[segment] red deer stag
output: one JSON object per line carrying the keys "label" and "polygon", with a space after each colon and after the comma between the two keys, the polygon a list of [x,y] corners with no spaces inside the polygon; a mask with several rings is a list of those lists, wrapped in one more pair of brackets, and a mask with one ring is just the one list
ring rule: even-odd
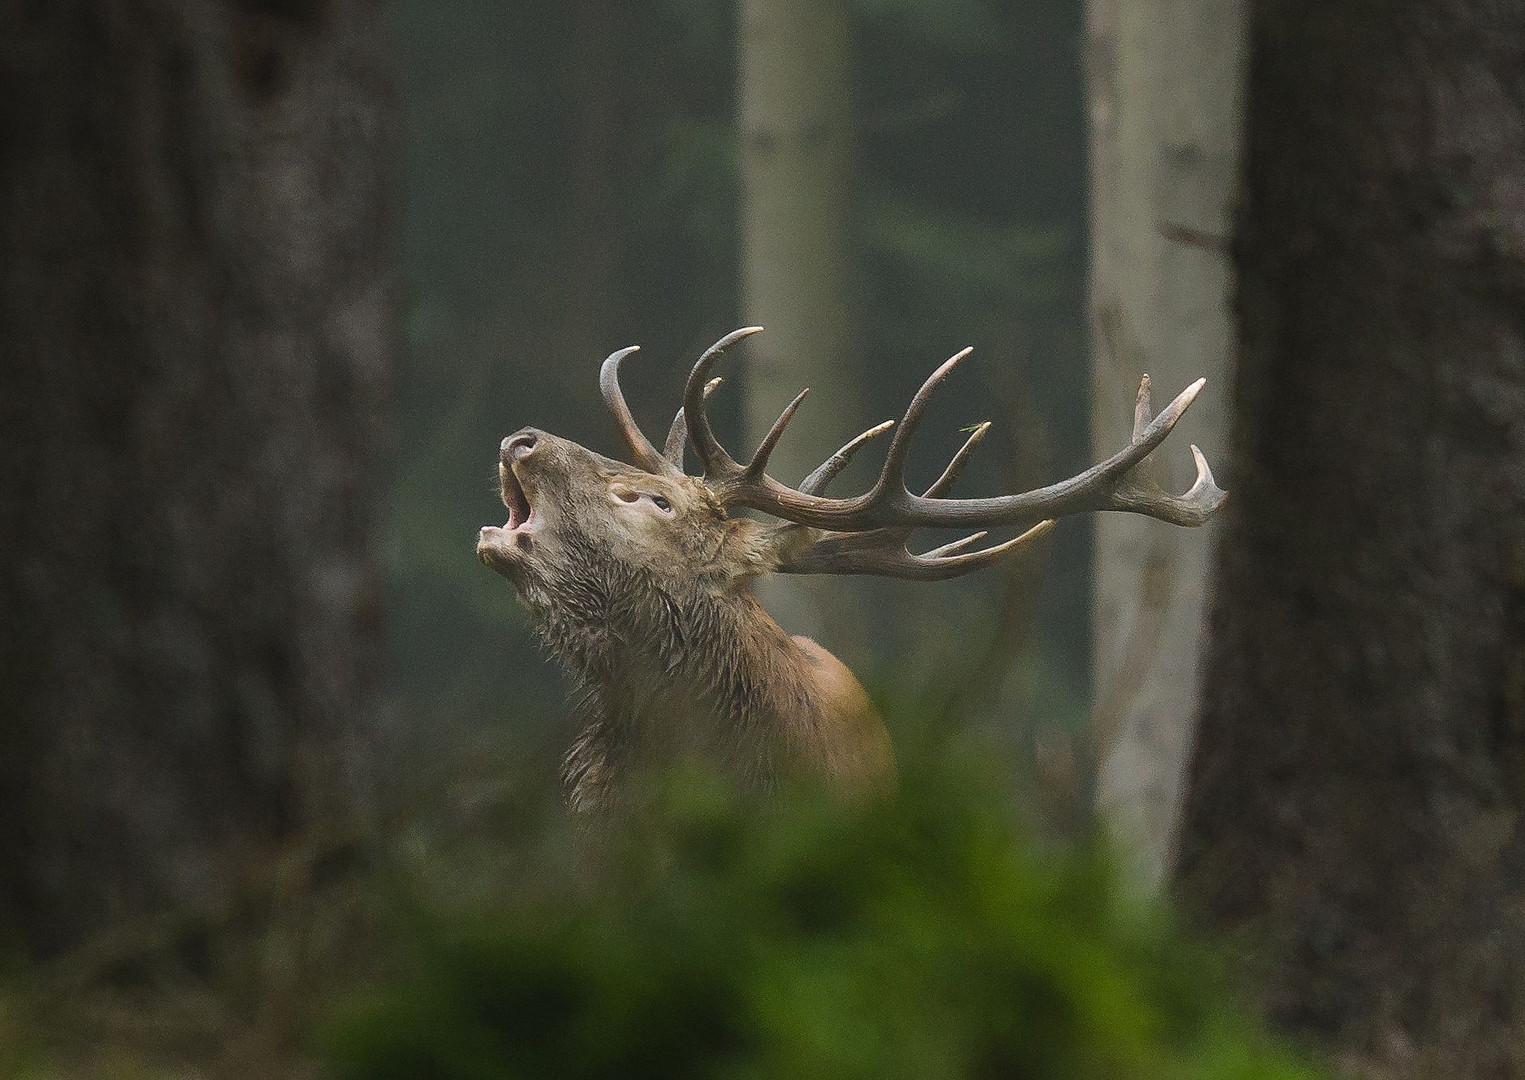
{"label": "red deer stag", "polygon": [[[1172,496],[1135,473],[1136,468],[1167,436],[1204,384],[1198,379],[1156,416],[1151,413],[1147,375],[1140,385],[1129,446],[1070,479],[1025,493],[983,498],[948,498],[946,493],[990,425],[978,425],[934,484],[918,495],[906,488],[904,467],[927,400],[970,349],[947,360],[922,384],[899,423],[876,481],[866,493],[848,498],[825,497],[825,489],[865,442],[895,426],[887,420],[847,443],[793,489],[765,473],[769,456],[806,393],[792,400],[746,464],[735,461],[715,438],[704,403],[719,381],[708,374],[724,349],[760,328],[735,330],[705,352],[694,367],[662,451],[640,432],[618,386],[618,364],[636,348],[615,351],[601,366],[600,387],[635,465],[612,460],[569,441],[528,427],[501,441],[499,475],[508,522],[480,530],[478,557],[511,582],[548,648],[584,686],[583,727],[565,758],[562,781],[574,812],[601,814],[615,809],[641,767],[693,755],[715,764],[750,790],[767,790],[790,776],[813,776],[847,789],[874,787],[892,778],[893,762],[887,735],[874,707],[851,671],[812,639],[787,635],[766,613],[750,590],[751,579],[770,573],[874,574],[921,580],[949,578],[989,566],[1049,529],[1057,517],[1101,510],[1133,512],[1187,527],[1203,525],[1225,497],[1195,445],[1196,481],[1184,495]],[[984,530],[916,555],[906,547],[913,530],[926,527],[1026,530],[1005,541],[978,548]],[[691,441],[704,475],[687,476],[682,466],[686,441]],[[763,512],[783,522],[771,525],[730,514],[740,507]]]}

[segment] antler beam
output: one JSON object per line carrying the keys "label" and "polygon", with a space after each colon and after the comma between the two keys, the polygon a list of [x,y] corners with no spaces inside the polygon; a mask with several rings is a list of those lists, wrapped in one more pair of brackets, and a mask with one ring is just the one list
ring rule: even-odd
{"label": "antler beam", "polygon": [[[1199,448],[1191,446],[1197,477],[1185,494],[1171,495],[1135,471],[1168,436],[1206,382],[1196,380],[1156,416],[1151,409],[1149,376],[1140,380],[1130,443],[1111,457],[1066,480],[1024,493],[980,498],[950,498],[947,494],[991,424],[978,424],[933,484],[918,496],[907,488],[905,474],[912,443],[931,396],[973,349],[963,349],[939,366],[917,390],[899,422],[883,421],[848,442],[793,489],[765,473],[771,455],[809,390],[801,392],[782,412],[745,465],[735,460],[717,439],[706,415],[707,400],[722,380],[709,374],[727,347],[761,330],[747,326],[727,334],[703,353],[688,376],[683,401],[660,452],[636,425],[618,384],[618,364],[636,348],[621,349],[607,357],[600,372],[601,390],[635,462],[649,472],[681,476],[685,438],[691,442],[703,471],[703,479],[724,505],[760,510],[788,522],[778,533],[779,571],[799,573],[869,573],[923,579],[950,577],[989,565],[1048,530],[1057,518],[1089,511],[1118,511],[1147,515],[1181,526],[1205,524],[1225,498]],[[823,492],[868,441],[894,428],[894,433],[875,482],[866,493],[847,498],[828,498]],[[905,544],[916,528],[977,528],[973,534],[921,554],[912,553]],[[985,548],[971,550],[993,528],[1022,528],[1020,535]]]}
{"label": "antler beam", "polygon": [[717,441],[705,415],[704,389],[712,367],[727,347],[761,328],[749,327],[734,331],[706,350],[692,370],[685,391],[684,414],[705,478],[726,505],[749,507],[798,524],[836,532],[860,533],[883,528],[955,527],[1030,527],[1041,521],[1087,511],[1107,510],[1146,514],[1181,526],[1203,525],[1225,498],[1199,449],[1191,447],[1197,467],[1196,481],[1187,492],[1176,497],[1129,473],[1166,439],[1206,382],[1199,378],[1156,416],[1151,413],[1147,375],[1140,384],[1131,443],[1116,454],[1069,479],[1021,494],[965,499],[941,497],[987,429],[977,429],[936,484],[919,496],[907,490],[905,472],[912,439],[932,394],[972,349],[963,349],[937,368],[913,397],[898,426],[877,479],[869,491],[852,498],[826,498],[819,493],[863,441],[885,429],[884,424],[865,433],[816,470],[799,489],[788,488],[762,471],[769,453],[800,402],[797,398],[779,419],[748,466],[740,465]]}

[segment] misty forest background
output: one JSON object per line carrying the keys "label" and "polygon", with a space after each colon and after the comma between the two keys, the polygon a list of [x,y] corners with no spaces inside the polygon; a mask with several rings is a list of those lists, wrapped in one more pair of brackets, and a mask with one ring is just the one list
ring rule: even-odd
{"label": "misty forest background", "polygon": [[[665,430],[691,363],[708,343],[752,317],[793,346],[757,414],[780,408],[804,384],[816,390],[781,475],[816,464],[855,432],[901,410],[922,377],[963,344],[976,343],[981,358],[942,404],[941,445],[957,446],[958,428],[1003,413],[977,483],[995,491],[1023,476],[1074,470],[1085,463],[1088,356],[1084,310],[1086,200],[1078,6],[1055,3],[1018,11],[980,5],[889,5],[814,19],[842,39],[812,59],[839,116],[810,137],[843,145],[813,150],[846,158],[836,189],[795,198],[840,231],[826,325],[814,326],[803,302],[765,313],[744,297],[735,13],[727,4],[658,5],[644,12],[590,3],[540,13],[492,4],[398,10],[406,141],[402,259],[409,296],[397,478],[385,540],[400,685],[415,713],[448,725],[500,716],[511,737],[536,739],[563,711],[560,687],[537,657],[526,623],[497,582],[461,557],[462,539],[496,517],[492,449],[503,435],[529,423],[617,456],[618,445],[596,387],[597,363],[617,346],[641,344],[627,377],[633,407],[650,430]],[[858,618],[834,620],[835,642],[871,681],[957,685],[999,622],[1000,585],[978,580],[933,588],[852,583]],[[990,689],[1002,714],[1031,714],[1033,702],[1062,725],[1079,722],[1088,692],[1087,539],[1078,525],[1056,546],[1042,592],[1041,640],[1033,650],[1000,659]],[[730,442],[741,439],[743,390],[715,399]],[[821,274],[809,263],[776,271],[799,293]],[[751,391],[751,351],[725,373]],[[1128,418],[1126,398],[1116,404],[1118,427]],[[937,467],[930,445],[921,468]]]}
{"label": "misty forest background", "polygon": [[[0,1077],[921,1076],[1496,1077],[1525,1072],[1525,30],[1525,9],[1481,0],[897,0],[516,4],[471,0],[69,0],[0,9]],[[556,762],[568,739],[566,691],[503,582],[472,557],[477,527],[503,520],[494,485],[498,440],[528,424],[620,456],[595,380],[603,356],[632,343],[625,390],[647,431],[665,431],[689,365],[707,343],[750,322],[768,329],[729,359],[712,412],[728,445],[754,440],[799,387],[814,388],[771,469],[795,481],[851,435],[900,410],[927,372],[967,343],[977,352],[934,402],[912,465],[928,478],[974,423],[996,424],[960,485],[968,494],[1020,491],[1070,475],[1122,445],[1143,371],[1161,404],[1201,374],[1209,386],[1152,467],[1179,491],[1196,441],[1233,497],[1208,529],[1076,518],[1002,568],[942,584],[800,578],[759,589],[786,628],[815,635],[863,677],[895,732],[904,791],[886,807],[801,802],[752,814],[692,777],[671,792],[669,848],[593,886],[557,800]],[[837,483],[867,483],[869,453]]]}

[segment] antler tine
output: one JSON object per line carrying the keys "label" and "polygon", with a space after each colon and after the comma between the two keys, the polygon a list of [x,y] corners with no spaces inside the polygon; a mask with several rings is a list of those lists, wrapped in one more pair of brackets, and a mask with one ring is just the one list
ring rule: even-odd
{"label": "antler tine", "polygon": [[[680,406],[671,424],[665,441],[664,454],[668,461],[681,471],[683,463],[683,456],[687,435],[687,428],[684,409]],[[724,382],[720,376],[709,380],[705,385],[703,391],[703,399],[707,400],[714,390]]]}
{"label": "antler tine", "polygon": [[[983,567],[1048,528],[1054,519],[1078,513],[1103,510],[1139,513],[1180,525],[1203,525],[1225,499],[1199,450],[1193,447],[1198,477],[1186,494],[1170,495],[1134,471],[1167,437],[1206,384],[1199,378],[1156,415],[1151,411],[1149,378],[1141,380],[1129,443],[1111,457],[1066,480],[1023,493],[980,498],[944,497],[989,429],[988,422],[976,427],[936,481],[919,496],[905,488],[905,469],[912,439],[932,395],[971,350],[961,350],[938,367],[914,395],[897,427],[876,480],[868,492],[849,498],[827,498],[821,493],[864,442],[889,428],[885,423],[860,435],[808,476],[798,490],[786,487],[764,473],[767,457],[799,403],[799,398],[783,412],[749,466],[738,465],[716,441],[703,415],[703,381],[721,349],[756,329],[750,327],[727,336],[706,352],[692,372],[686,390],[684,411],[706,475],[726,505],[751,507],[793,524],[779,532],[780,568],[786,572],[872,573],[906,577],[946,577]],[[1028,530],[1012,541],[975,551],[964,550],[982,537],[967,538],[917,556],[905,548],[905,540],[916,528],[961,526],[985,529],[1002,526]]]}
{"label": "antler tine", "polygon": [[983,539],[989,535],[988,531],[981,530],[937,547],[921,554],[919,558],[937,558],[949,556],[960,552]]}
{"label": "antler tine", "polygon": [[1195,381],[1158,414],[1147,420],[1149,387],[1144,379],[1135,408],[1135,430],[1128,446],[1110,458],[1065,481],[1021,494],[972,499],[932,499],[910,495],[903,516],[918,524],[968,524],[975,525],[1014,524],[1037,517],[1058,517],[1091,510],[1115,510],[1141,513],[1181,524],[1202,524],[1222,500],[1213,484],[1197,493],[1190,503],[1130,480],[1129,473],[1163,442],[1206,384],[1204,378]]}
{"label": "antler tine", "polygon": [[1151,380],[1146,372],[1141,378],[1135,404],[1134,421],[1132,438],[1135,442],[1141,439],[1153,417],[1150,400],[1151,394]]}
{"label": "antler tine", "polygon": [[953,554],[957,550],[984,537],[985,533],[978,533],[920,555],[909,554],[913,564],[922,570],[916,576],[923,580],[936,580],[968,573],[991,565],[1003,559],[1018,548],[1046,534],[1055,524],[1054,520],[1046,518],[1012,539],[977,551]]}
{"label": "antler tine", "polygon": [[1018,548],[1048,532],[1055,523],[1045,519],[1012,539],[975,551],[964,550],[989,535],[981,531],[920,554],[911,553],[904,545],[908,529],[882,529],[864,533],[842,533],[828,534],[794,555],[781,560],[778,571],[788,573],[870,574],[914,580],[941,580],[985,568],[1005,558]]}
{"label": "antler tine", "polygon": [[[1203,525],[1228,496],[1217,486],[1209,466],[1199,447],[1190,445],[1196,469],[1194,484],[1180,496],[1170,495],[1146,475],[1128,475],[1112,494],[1113,504],[1103,508],[1143,513],[1174,524],[1191,527]],[[1136,401],[1133,438],[1135,444],[1143,441],[1158,418],[1153,416],[1150,406],[1151,381],[1147,374],[1142,377]],[[1199,379],[1174,401],[1166,413],[1173,412],[1178,419],[1205,382]]]}
{"label": "antler tine", "polygon": [[894,426],[895,421],[887,420],[866,430],[848,442],[808,475],[798,489],[803,495],[821,496],[830,482],[848,466],[863,444]]}
{"label": "antler tine", "polygon": [[1142,482],[1122,485],[1116,493],[1117,506],[1112,508],[1142,513],[1178,525],[1192,527],[1203,525],[1228,497],[1228,493],[1218,487],[1205,457],[1196,445],[1190,445],[1196,468],[1194,484],[1180,496],[1171,495],[1152,483]]}
{"label": "antler tine", "polygon": [[875,488],[879,492],[905,490],[904,473],[909,454],[910,443],[931,396],[957,365],[974,351],[972,346],[964,348],[944,362],[928,377],[909,404],[892,441]]}
{"label": "antler tine", "polygon": [[740,482],[749,483],[759,480],[764,474],[767,463],[780,438],[798,409],[810,392],[808,386],[798,394],[785,408],[760,443],[752,458],[739,477]]}
{"label": "antler tine", "polygon": [[618,379],[619,363],[627,356],[640,350],[638,346],[630,346],[610,354],[602,364],[599,377],[600,389],[617,427],[637,465],[649,472],[671,475],[676,467],[657,450],[640,430],[624,398]]}
{"label": "antler tine", "polygon": [[744,338],[761,331],[762,327],[754,326],[737,329],[726,335],[709,347],[696,363],[686,383],[683,408],[687,430],[706,478],[712,481],[725,482],[734,481],[744,469],[723,448],[714,434],[706,415],[704,389],[709,370],[727,347]]}
{"label": "antler tine", "polygon": [[963,445],[951,460],[938,479],[923,492],[923,497],[936,497],[947,492],[952,486],[975,449],[993,425],[987,420],[976,426]]}
{"label": "antler tine", "polygon": [[1183,524],[1200,523],[1222,502],[1217,486],[1205,486],[1190,497],[1173,497],[1129,480],[1129,473],[1165,439],[1206,383],[1203,379],[1191,384],[1157,415],[1147,420],[1122,451],[1066,480],[1024,493],[980,498],[950,498],[912,494],[904,489],[903,472],[910,437],[931,393],[965,353],[960,353],[941,366],[918,392],[901,423],[879,477],[871,491],[852,498],[827,498],[784,487],[766,476],[751,484],[733,484],[725,494],[728,502],[761,510],[795,523],[828,530],[850,532],[889,527],[1027,526],[1043,519],[1096,510],[1136,512]]}

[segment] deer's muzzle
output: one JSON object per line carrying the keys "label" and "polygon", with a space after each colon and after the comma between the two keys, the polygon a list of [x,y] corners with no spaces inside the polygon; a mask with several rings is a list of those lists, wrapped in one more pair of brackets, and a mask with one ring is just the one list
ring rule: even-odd
{"label": "deer's muzzle", "polygon": [[503,440],[500,446],[499,478],[501,499],[509,512],[508,520],[501,526],[490,525],[481,528],[477,549],[479,558],[493,568],[502,571],[512,566],[517,558],[531,549],[533,542],[529,534],[534,528],[534,508],[518,472],[524,459],[530,456],[542,442],[541,433],[527,429]]}

